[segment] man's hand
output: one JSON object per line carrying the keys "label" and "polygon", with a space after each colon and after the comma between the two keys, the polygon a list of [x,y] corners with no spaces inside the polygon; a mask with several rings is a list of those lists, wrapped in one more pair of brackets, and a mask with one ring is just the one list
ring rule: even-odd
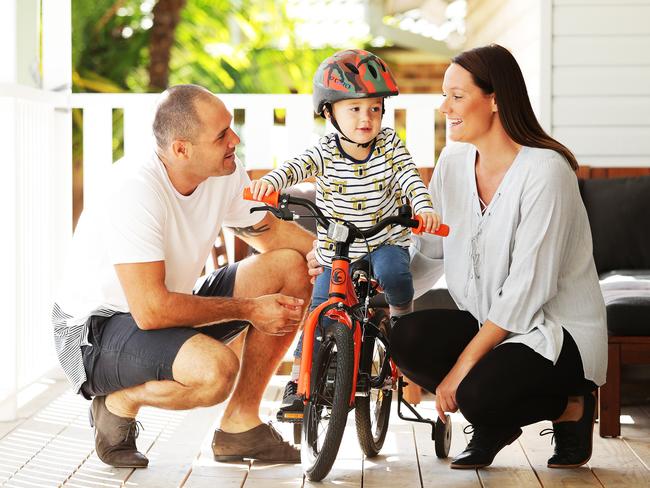
{"label": "man's hand", "polygon": [[304,300],[280,294],[260,296],[251,300],[252,304],[248,319],[256,329],[270,335],[284,335],[292,332],[296,330],[302,321],[304,313],[303,308]]}
{"label": "man's hand", "polygon": [[317,246],[317,240],[314,240],[312,249],[307,253],[306,257],[308,268],[308,274],[311,276],[310,281],[314,285],[316,277],[323,272],[323,269],[316,259],[315,251]]}

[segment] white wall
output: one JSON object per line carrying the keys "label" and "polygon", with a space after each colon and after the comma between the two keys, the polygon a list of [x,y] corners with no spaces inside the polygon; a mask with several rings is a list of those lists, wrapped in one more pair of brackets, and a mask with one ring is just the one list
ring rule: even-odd
{"label": "white wall", "polygon": [[552,134],[575,151],[581,164],[592,166],[650,166],[650,0],[553,0],[552,19]]}
{"label": "white wall", "polygon": [[468,0],[467,30],[467,42],[464,48],[468,49],[493,43],[499,44],[510,50],[517,60],[522,70],[533,107],[538,117],[544,118],[542,99],[542,46],[543,2],[548,0]]}

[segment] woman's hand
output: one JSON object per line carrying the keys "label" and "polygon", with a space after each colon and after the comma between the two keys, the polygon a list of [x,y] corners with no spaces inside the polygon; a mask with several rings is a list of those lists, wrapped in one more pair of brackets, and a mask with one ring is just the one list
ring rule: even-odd
{"label": "woman's hand", "polygon": [[444,422],[444,412],[454,412],[458,410],[458,406],[456,402],[456,392],[459,385],[474,366],[479,362],[481,358],[504,340],[508,336],[508,331],[489,320],[486,320],[483,325],[461,354],[456,363],[436,389],[436,409],[441,420]]}
{"label": "woman's hand", "polygon": [[308,266],[308,273],[310,276],[310,282],[314,285],[316,277],[323,272],[323,269],[316,259],[316,254],[317,240],[314,240],[312,249],[307,253],[306,258]]}
{"label": "woman's hand", "polygon": [[459,360],[445,377],[436,389],[435,393],[436,397],[435,405],[440,419],[445,423],[445,412],[455,412],[459,409],[456,400],[456,392],[459,385],[471,369],[472,366],[464,363]]}

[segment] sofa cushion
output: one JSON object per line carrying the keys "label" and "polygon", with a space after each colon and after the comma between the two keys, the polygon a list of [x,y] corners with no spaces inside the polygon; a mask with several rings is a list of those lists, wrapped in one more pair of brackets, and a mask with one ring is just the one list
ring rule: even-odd
{"label": "sofa cushion", "polygon": [[650,336],[650,270],[622,270],[613,271],[602,276],[600,283],[606,305],[608,334],[619,336]]}
{"label": "sofa cushion", "polygon": [[597,270],[599,274],[616,269],[650,269],[650,175],[630,178],[580,180],[581,193],[588,214],[593,240],[593,252]]}

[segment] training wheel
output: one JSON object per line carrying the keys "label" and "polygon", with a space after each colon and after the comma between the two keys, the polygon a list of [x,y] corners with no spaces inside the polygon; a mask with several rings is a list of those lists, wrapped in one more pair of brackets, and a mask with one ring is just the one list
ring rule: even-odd
{"label": "training wheel", "polygon": [[439,458],[447,458],[450,450],[452,429],[452,422],[449,414],[445,414],[446,423],[443,423],[439,417],[436,421],[434,443],[436,456]]}

